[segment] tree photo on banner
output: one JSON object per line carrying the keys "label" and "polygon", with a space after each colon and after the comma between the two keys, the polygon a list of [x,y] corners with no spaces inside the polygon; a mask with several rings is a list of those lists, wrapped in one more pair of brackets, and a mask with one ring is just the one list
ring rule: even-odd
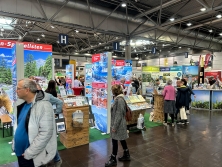
{"label": "tree photo on banner", "polygon": [[28,43],[24,43],[24,67],[25,65],[24,72],[24,77],[29,78],[27,77],[34,76],[36,80],[38,80],[41,86],[43,86],[43,89],[45,89],[49,80],[52,79],[52,47],[51,45],[37,44],[31,43],[33,44]]}

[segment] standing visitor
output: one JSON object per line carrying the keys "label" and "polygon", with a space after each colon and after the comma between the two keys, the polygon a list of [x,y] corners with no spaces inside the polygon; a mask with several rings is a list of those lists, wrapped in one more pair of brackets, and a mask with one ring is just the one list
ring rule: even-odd
{"label": "standing visitor", "polygon": [[76,75],[74,82],[74,87],[80,87],[82,85],[80,81],[79,81],[77,76]]}
{"label": "standing visitor", "polygon": [[124,95],[128,94],[127,93],[127,87],[125,87],[125,78],[121,78],[120,83],[120,85],[122,89]]}
{"label": "standing visitor", "polygon": [[14,105],[14,137],[12,147],[18,159],[19,167],[36,167],[41,166],[46,164],[53,159],[56,153],[57,147],[56,128],[54,118],[54,114],[52,106],[48,100],[44,96],[42,93],[37,91],[37,87],[35,82],[29,79],[23,79],[18,82],[16,92],[19,98]]}
{"label": "standing visitor", "polygon": [[165,86],[163,91],[164,101],[164,123],[162,123],[166,126],[167,126],[167,122],[168,114],[170,115],[172,122],[172,126],[174,126],[174,114],[176,113],[175,100],[175,96],[176,92],[174,87],[172,85],[172,80],[168,80],[167,82],[167,86]]}
{"label": "standing visitor", "polygon": [[48,86],[46,90],[44,91],[46,92],[53,95],[55,97],[57,97],[56,86],[56,82],[54,80],[50,80],[48,84]]}
{"label": "standing visitor", "polygon": [[187,84],[186,80],[185,79],[181,79],[181,84],[179,88],[177,88],[176,106],[179,110],[180,112],[181,122],[178,123],[181,124],[190,123],[187,121],[187,117],[184,119],[181,114],[182,109],[183,110],[186,110],[186,107],[189,106],[190,100],[190,88],[186,86]]}
{"label": "standing visitor", "polygon": [[[45,98],[53,105],[56,105],[55,113],[58,114],[62,113],[62,108],[63,104],[62,100],[59,99],[55,97],[51,94],[44,92],[43,92],[41,87],[38,83],[37,85],[37,89],[44,94]],[[59,154],[58,150],[57,149],[56,154],[53,160],[54,160],[55,166],[56,167],[61,167],[62,161],[62,160]]]}
{"label": "standing visitor", "polygon": [[114,96],[114,101],[111,108],[111,129],[110,136],[111,134],[113,148],[111,156],[109,160],[105,165],[105,167],[109,167],[116,166],[117,164],[116,156],[118,151],[118,142],[119,140],[121,144],[124,151],[124,152],[123,156],[118,158],[119,161],[130,161],[130,156],[126,141],[126,140],[128,137],[126,119],[125,120],[126,110],[126,103],[123,97],[124,96],[120,85],[113,85],[112,88],[112,92]]}

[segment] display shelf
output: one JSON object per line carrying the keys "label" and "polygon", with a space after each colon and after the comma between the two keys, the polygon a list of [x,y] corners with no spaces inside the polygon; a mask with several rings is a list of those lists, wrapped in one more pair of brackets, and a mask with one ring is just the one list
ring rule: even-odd
{"label": "display shelf", "polygon": [[[66,131],[67,132],[60,133],[60,140],[66,148],[70,148],[86,144],[90,143],[89,142],[89,131],[88,133],[89,125],[89,107],[86,98],[82,96],[78,96],[74,97],[69,97],[63,98],[64,103],[63,108],[63,113],[65,121]],[[84,101],[84,103],[81,103],[81,106],[73,105],[73,103],[77,101],[76,100]]]}

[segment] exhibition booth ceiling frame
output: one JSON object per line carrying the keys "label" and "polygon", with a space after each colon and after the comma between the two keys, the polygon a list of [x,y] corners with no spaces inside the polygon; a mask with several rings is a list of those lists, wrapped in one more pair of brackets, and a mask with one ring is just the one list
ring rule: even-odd
{"label": "exhibition booth ceiling frame", "polygon": [[[150,41],[150,44],[133,45],[132,50],[132,54],[144,54],[149,53],[152,46],[156,46],[159,51],[185,47],[189,48],[213,51],[222,51],[222,4],[221,0],[15,0],[8,0],[6,1],[0,0],[0,39],[5,39],[36,42],[43,43],[52,44],[54,53],[63,54],[75,55],[74,53],[91,53],[107,51],[111,51],[113,42],[130,41],[134,43],[139,40]],[[58,33],[69,34],[69,45],[65,46],[58,45]],[[124,46],[121,46],[120,53],[124,54]],[[123,3],[128,4],[122,8]],[[3,23],[4,19],[10,21]]]}

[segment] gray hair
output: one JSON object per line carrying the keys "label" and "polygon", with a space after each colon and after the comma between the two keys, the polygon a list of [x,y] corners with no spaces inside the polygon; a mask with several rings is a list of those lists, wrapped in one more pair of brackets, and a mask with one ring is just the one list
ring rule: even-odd
{"label": "gray hair", "polygon": [[42,88],[40,84],[38,83],[36,83],[36,85],[38,90],[42,90]]}
{"label": "gray hair", "polygon": [[31,80],[32,79],[24,78],[26,79],[22,79],[18,81],[23,81],[24,82],[23,87],[24,88],[29,88],[30,92],[35,93],[36,93],[38,89],[37,90],[37,85],[35,81]]}
{"label": "gray hair", "polygon": [[172,85],[172,80],[169,79],[167,82],[167,85]]}

